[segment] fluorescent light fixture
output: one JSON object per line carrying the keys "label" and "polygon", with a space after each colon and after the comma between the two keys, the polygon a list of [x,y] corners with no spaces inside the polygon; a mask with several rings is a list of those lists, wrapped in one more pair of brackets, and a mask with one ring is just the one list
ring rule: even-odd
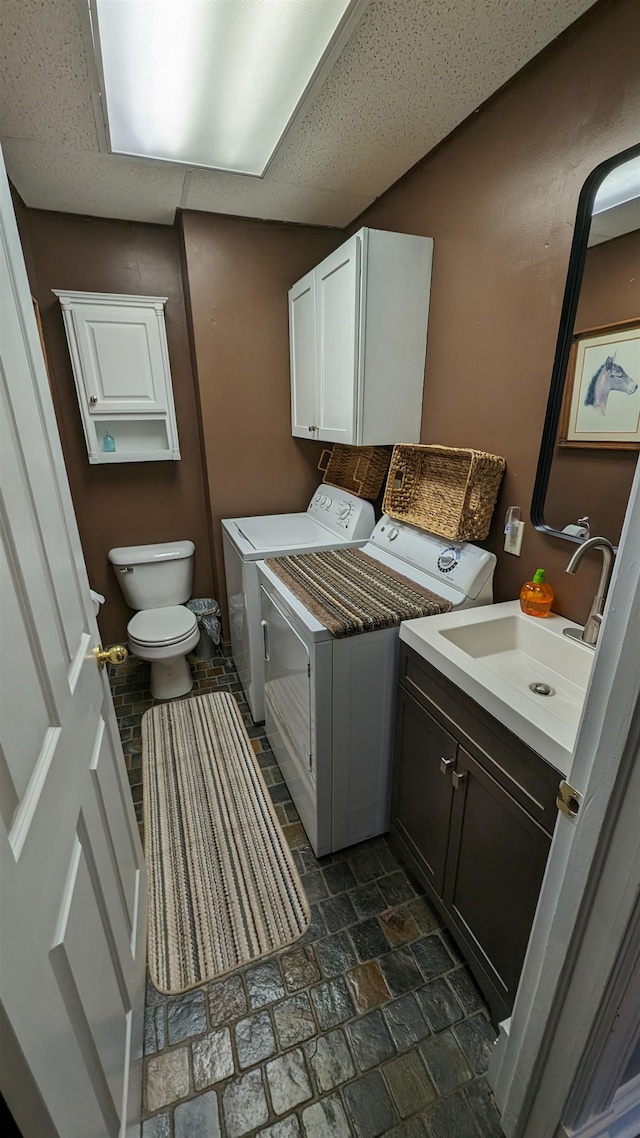
{"label": "fluorescent light fixture", "polygon": [[604,178],[597,191],[594,201],[592,214],[598,214],[621,205],[636,198],[640,197],[640,157],[634,157],[614,169]]}
{"label": "fluorescent light fixture", "polygon": [[368,0],[89,0],[110,148],[113,152],[253,175],[261,177],[306,98],[315,91],[362,16]]}

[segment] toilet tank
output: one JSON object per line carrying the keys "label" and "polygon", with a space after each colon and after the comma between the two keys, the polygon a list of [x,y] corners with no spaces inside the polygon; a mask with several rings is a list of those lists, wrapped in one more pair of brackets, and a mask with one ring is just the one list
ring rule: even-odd
{"label": "toilet tank", "polygon": [[136,611],[182,604],[191,597],[193,570],[194,543],[187,540],[138,546],[120,547],[110,550],[108,556],[114,568],[125,599],[130,607]]}

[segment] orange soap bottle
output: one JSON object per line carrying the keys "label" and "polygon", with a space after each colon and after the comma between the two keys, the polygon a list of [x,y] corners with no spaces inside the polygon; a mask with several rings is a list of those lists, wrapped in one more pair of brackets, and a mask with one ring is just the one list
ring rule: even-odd
{"label": "orange soap bottle", "polygon": [[536,571],[532,580],[525,583],[520,591],[520,607],[525,614],[538,617],[545,617],[549,614],[554,598],[554,589],[545,582],[545,570],[539,567]]}

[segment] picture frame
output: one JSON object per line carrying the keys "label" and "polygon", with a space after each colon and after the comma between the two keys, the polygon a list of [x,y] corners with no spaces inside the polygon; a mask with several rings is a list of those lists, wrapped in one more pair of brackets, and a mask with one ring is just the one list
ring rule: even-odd
{"label": "picture frame", "polygon": [[640,449],[640,317],[622,322],[586,329],[574,334],[568,362],[558,436],[558,447],[626,449]]}

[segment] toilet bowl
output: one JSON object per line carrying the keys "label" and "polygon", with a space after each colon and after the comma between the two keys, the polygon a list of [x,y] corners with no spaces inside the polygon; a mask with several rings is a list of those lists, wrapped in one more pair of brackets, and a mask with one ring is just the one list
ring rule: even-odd
{"label": "toilet bowl", "polygon": [[187,694],[194,686],[186,656],[197,644],[199,636],[196,616],[182,604],[191,596],[194,546],[191,540],[142,546],[119,547],[109,551],[109,559],[115,569],[121,589],[130,607],[138,610],[128,623],[127,634],[130,652],[151,663],[151,693],[155,699],[164,700]]}

